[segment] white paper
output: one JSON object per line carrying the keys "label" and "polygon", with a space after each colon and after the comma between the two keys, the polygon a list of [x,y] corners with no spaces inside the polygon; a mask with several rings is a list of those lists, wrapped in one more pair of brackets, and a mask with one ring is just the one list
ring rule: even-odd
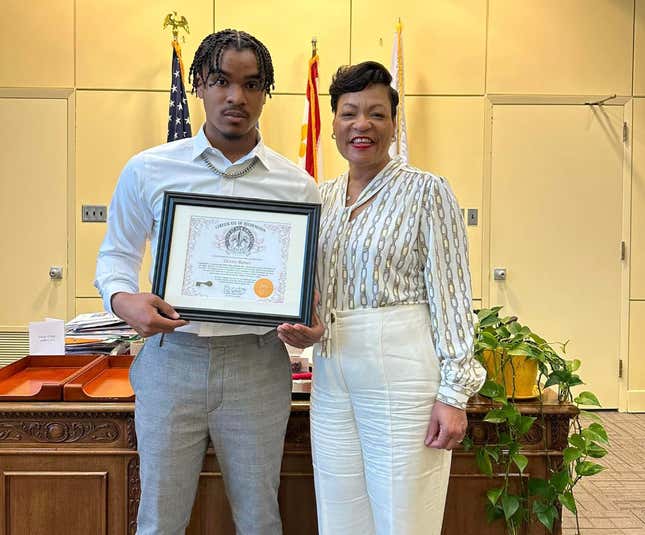
{"label": "white paper", "polygon": [[283,304],[284,300],[288,254],[291,231],[291,225],[287,223],[267,223],[245,220],[230,220],[214,217],[191,217],[186,262],[181,293],[185,296],[193,296],[224,299],[231,298],[246,301],[260,301]]}
{"label": "white paper", "polygon": [[179,205],[175,209],[172,243],[170,250],[164,299],[174,306],[264,314],[274,314],[297,317],[300,313],[303,270],[306,247],[307,216],[303,214],[277,213],[256,211],[250,220],[248,211],[226,208],[199,207]]}
{"label": "white paper", "polygon": [[48,318],[44,321],[29,323],[29,353],[32,355],[61,355],[65,354],[65,325],[64,320]]}

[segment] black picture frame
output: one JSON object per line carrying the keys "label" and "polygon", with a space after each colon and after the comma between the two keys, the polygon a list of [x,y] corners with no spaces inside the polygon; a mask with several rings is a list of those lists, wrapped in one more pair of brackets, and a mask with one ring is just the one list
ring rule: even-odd
{"label": "black picture frame", "polygon": [[[311,325],[314,282],[321,205],[317,204],[165,191],[153,281],[152,292],[169,303],[179,314],[182,319],[198,321],[252,325],[275,326],[285,322]],[[269,262],[275,254],[277,242],[280,250],[277,256],[281,256],[275,271],[280,273],[279,281],[273,281],[270,276],[258,278],[253,287],[254,296],[249,293],[249,284],[228,285],[224,282],[241,273],[239,281],[253,280],[257,273],[273,273],[269,264],[259,264],[249,257],[262,249]],[[211,250],[203,243],[215,243],[213,257],[219,259],[212,263],[196,261],[196,268],[193,264],[193,256],[200,256],[195,251]],[[195,273],[208,273],[214,280],[192,282]],[[209,292],[225,292],[223,297],[203,297]],[[260,231],[265,232],[260,238],[254,238]],[[282,297],[287,304],[276,303]],[[279,229],[268,233],[267,228]],[[271,243],[264,243],[264,238],[268,238]],[[286,237],[280,241],[278,235]]]}

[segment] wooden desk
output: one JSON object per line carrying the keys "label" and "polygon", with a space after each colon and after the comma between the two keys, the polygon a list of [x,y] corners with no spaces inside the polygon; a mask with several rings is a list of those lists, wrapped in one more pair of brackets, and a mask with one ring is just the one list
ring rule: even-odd
{"label": "wooden desk", "polygon": [[[139,492],[138,460],[132,403],[94,403],[46,402],[16,403],[0,403],[0,535],[126,535],[135,534]],[[285,535],[316,535],[315,503],[310,450],[308,402],[294,401],[286,435],[280,492],[280,502]],[[454,454],[443,531],[443,535],[504,535],[503,524],[486,525],[484,510],[484,491],[500,482],[478,474],[473,453],[456,450]],[[214,535],[235,534],[216,458],[209,450],[201,475],[199,490],[187,534]],[[547,470],[547,458],[557,464],[566,445],[569,419],[576,409],[550,399],[544,407],[546,427],[538,428],[527,437],[522,452],[530,459],[526,473],[544,476]],[[491,404],[487,399],[472,399],[468,409],[470,431],[476,443],[482,443],[491,432],[490,426],[481,420]],[[534,403],[524,403],[520,409],[526,414],[534,414],[539,410]],[[547,535],[546,529],[534,525],[525,535]],[[553,533],[560,534],[560,526]]]}

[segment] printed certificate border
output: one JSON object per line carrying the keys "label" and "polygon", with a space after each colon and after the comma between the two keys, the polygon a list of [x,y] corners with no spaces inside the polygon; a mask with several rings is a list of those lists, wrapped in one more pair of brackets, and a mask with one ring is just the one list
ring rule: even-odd
{"label": "printed certificate border", "polygon": [[[244,311],[245,302],[240,300],[240,309],[226,310],[217,307],[214,299],[203,298],[197,306],[184,306],[169,302],[180,315],[182,319],[198,321],[254,325],[276,326],[284,322],[311,325],[316,256],[321,206],[317,204],[222,196],[165,191],[153,281],[152,292],[166,301],[166,296],[177,292],[177,288],[170,287],[172,277],[168,277],[173,242],[185,242],[187,237],[179,234],[186,231],[182,226],[175,224],[175,218],[178,207],[185,207],[203,212],[212,212],[214,216],[226,218],[226,211],[235,211],[234,219],[240,219],[240,213],[247,213],[251,219],[260,212],[267,214],[290,214],[307,216],[303,219],[305,228],[299,229],[305,235],[304,253],[301,258],[296,259],[299,263],[293,273],[298,273],[300,280],[300,294],[298,310],[293,310],[292,314],[280,314],[272,313],[268,304],[266,313]],[[288,264],[294,261],[289,257]]]}

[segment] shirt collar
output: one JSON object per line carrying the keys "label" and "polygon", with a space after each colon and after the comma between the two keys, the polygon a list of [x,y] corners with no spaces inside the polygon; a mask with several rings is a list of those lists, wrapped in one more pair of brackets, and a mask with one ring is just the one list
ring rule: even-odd
{"label": "shirt collar", "polygon": [[[192,158],[193,160],[201,156],[204,152],[208,151],[212,155],[219,159],[224,163],[230,163],[220,150],[211,145],[204,132],[204,124],[193,138],[193,143]],[[267,153],[267,148],[263,141],[261,134],[258,129],[257,133],[258,139],[257,143],[250,152],[235,163],[241,163],[254,157],[256,157],[266,170],[270,170],[269,160]]]}
{"label": "shirt collar", "polygon": [[[397,155],[388,162],[382,170],[378,172],[375,176],[366,186],[359,195],[354,204],[358,205],[362,204],[395,178],[400,170],[405,167],[405,163],[401,157]],[[343,174],[343,180],[339,181],[339,187],[346,193],[349,176],[349,170]],[[343,206],[345,201],[345,196],[343,193],[342,198]]]}

